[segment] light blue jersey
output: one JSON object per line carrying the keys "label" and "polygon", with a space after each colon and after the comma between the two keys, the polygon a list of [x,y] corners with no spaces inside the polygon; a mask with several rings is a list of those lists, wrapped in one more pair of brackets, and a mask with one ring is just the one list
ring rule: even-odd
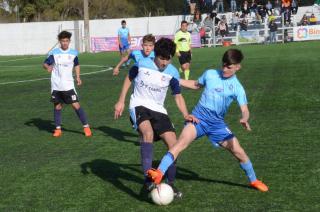
{"label": "light blue jersey", "polygon": [[133,65],[138,66],[138,62],[142,59],[145,58],[149,58],[153,60],[154,60],[155,56],[154,51],[152,51],[147,57],[144,53],[143,50],[135,50],[131,52],[129,56],[129,58],[133,59],[135,63],[135,64]]}
{"label": "light blue jersey", "polygon": [[128,39],[129,35],[129,29],[127,28],[123,28],[121,27],[118,31],[118,36],[120,36],[121,44],[122,42],[123,46],[129,45]]}
{"label": "light blue jersey", "polygon": [[198,138],[206,134],[213,143],[217,143],[221,141],[227,140],[235,136],[233,134],[227,126],[224,121],[224,117],[231,103],[236,100],[240,106],[247,104],[247,100],[246,95],[244,89],[240,83],[235,75],[229,78],[224,78],[221,70],[215,70],[211,69],[213,70],[208,70],[198,79],[198,83],[204,86],[204,90],[198,103],[193,110],[192,113],[194,115],[200,120],[200,124],[195,124],[197,132],[197,138]]}

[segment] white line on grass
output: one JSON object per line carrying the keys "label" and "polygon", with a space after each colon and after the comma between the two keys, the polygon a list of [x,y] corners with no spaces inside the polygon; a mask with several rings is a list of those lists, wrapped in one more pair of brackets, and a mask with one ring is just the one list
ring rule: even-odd
{"label": "white line on grass", "polygon": [[[6,82],[0,83],[0,85],[16,84],[30,82],[32,82],[46,80],[51,79],[49,78],[37,78],[39,79],[34,79],[26,80],[18,81]],[[113,69],[114,68],[110,67],[109,68],[98,71],[91,72],[87,73],[83,73],[79,75],[89,75],[105,72],[107,72]]]}
{"label": "white line on grass", "polygon": [[16,61],[20,61],[32,59],[36,58],[45,57],[43,56],[35,56],[35,57],[21,58],[8,60],[2,61],[0,61],[0,63],[12,62]]}

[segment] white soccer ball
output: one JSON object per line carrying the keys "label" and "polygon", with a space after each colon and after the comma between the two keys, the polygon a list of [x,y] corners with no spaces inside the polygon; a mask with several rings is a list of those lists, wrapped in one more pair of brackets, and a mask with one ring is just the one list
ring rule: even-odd
{"label": "white soccer ball", "polygon": [[174,192],[171,186],[167,184],[163,183],[162,183],[158,185],[151,191],[151,197],[154,203],[158,205],[167,205],[171,203],[173,201],[174,197]]}

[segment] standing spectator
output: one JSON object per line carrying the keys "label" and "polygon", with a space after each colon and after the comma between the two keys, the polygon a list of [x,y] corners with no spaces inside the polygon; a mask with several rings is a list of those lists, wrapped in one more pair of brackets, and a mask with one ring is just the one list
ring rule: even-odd
{"label": "standing spectator", "polygon": [[224,13],[224,9],[223,0],[218,0],[216,1],[217,13]]}
{"label": "standing spectator", "polygon": [[242,14],[248,15],[250,12],[249,5],[247,0],[245,0],[244,3],[243,3],[241,8]]}
{"label": "standing spectator", "polygon": [[300,22],[301,27],[302,26],[306,26],[309,25],[309,21],[306,14],[304,14]]}
{"label": "standing spectator", "polygon": [[298,5],[297,0],[292,0],[291,5],[291,10],[293,15],[297,14],[298,9]]}
{"label": "standing spectator", "polygon": [[222,42],[224,41],[224,37],[228,34],[228,30],[227,23],[223,20],[221,20],[218,24],[218,30],[221,36],[221,42]]}
{"label": "standing spectator", "polygon": [[252,0],[252,1],[249,7],[250,12],[251,16],[255,16],[257,11],[257,2],[256,4],[255,0]]}
{"label": "standing spectator", "polygon": [[231,22],[231,26],[234,31],[237,31],[237,27],[238,29],[240,19],[239,14],[238,12],[234,13],[233,12]]}
{"label": "standing spectator", "polygon": [[285,24],[290,24],[291,22],[291,0],[282,0],[282,9],[284,17],[284,24],[287,25]]}
{"label": "standing spectator", "polygon": [[195,15],[194,13],[193,21],[197,26],[199,29],[201,27],[202,17],[200,10],[196,10]]}
{"label": "standing spectator", "polygon": [[316,25],[317,23],[317,19],[313,13],[312,13],[309,19],[309,25]]}
{"label": "standing spectator", "polygon": [[271,15],[273,7],[271,2],[272,1],[268,0],[267,4],[265,5],[267,14],[270,15]]}
{"label": "standing spectator", "polygon": [[240,31],[247,31],[248,26],[248,22],[246,16],[247,15],[242,14],[241,16],[240,27]]}
{"label": "standing spectator", "polygon": [[273,19],[269,24],[270,36],[270,43],[276,43],[277,39],[276,38],[277,29],[277,25]]}
{"label": "standing spectator", "polygon": [[281,13],[281,4],[279,0],[275,0],[274,7],[274,15],[279,16]]}
{"label": "standing spectator", "polygon": [[258,13],[260,21],[264,23],[265,17],[266,19],[267,10],[265,6],[263,5],[259,5],[258,8]]}
{"label": "standing spectator", "polygon": [[189,7],[190,5],[190,14],[193,15],[194,15],[194,14],[196,7],[196,0],[190,0]]}
{"label": "standing spectator", "polygon": [[233,11],[233,13],[237,11],[237,9],[236,0],[230,0],[230,8],[232,13]]}

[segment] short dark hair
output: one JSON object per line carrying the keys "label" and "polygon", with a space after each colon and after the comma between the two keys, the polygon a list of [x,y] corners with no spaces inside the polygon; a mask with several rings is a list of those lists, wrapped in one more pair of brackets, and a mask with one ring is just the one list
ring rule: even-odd
{"label": "short dark hair", "polygon": [[165,59],[170,59],[175,55],[176,49],[176,45],[171,39],[167,38],[161,38],[155,43],[155,47],[154,49],[156,58],[157,57],[161,57]]}
{"label": "short dark hair", "polygon": [[73,34],[67,31],[63,31],[59,33],[58,36],[58,40],[65,39],[66,38],[70,39],[72,35]]}
{"label": "short dark hair", "polygon": [[223,66],[228,66],[234,64],[240,64],[241,62],[244,58],[244,57],[241,51],[237,49],[230,49],[226,51],[223,56],[222,59]]}
{"label": "short dark hair", "polygon": [[143,39],[143,43],[148,42],[153,42],[151,43],[155,44],[155,38],[152,34],[148,34],[144,36]]}
{"label": "short dark hair", "polygon": [[186,23],[187,24],[189,23],[185,20],[183,20],[182,22],[181,20],[181,25]]}
{"label": "short dark hair", "polygon": [[126,24],[126,22],[127,21],[123,20],[122,19],[121,24]]}

